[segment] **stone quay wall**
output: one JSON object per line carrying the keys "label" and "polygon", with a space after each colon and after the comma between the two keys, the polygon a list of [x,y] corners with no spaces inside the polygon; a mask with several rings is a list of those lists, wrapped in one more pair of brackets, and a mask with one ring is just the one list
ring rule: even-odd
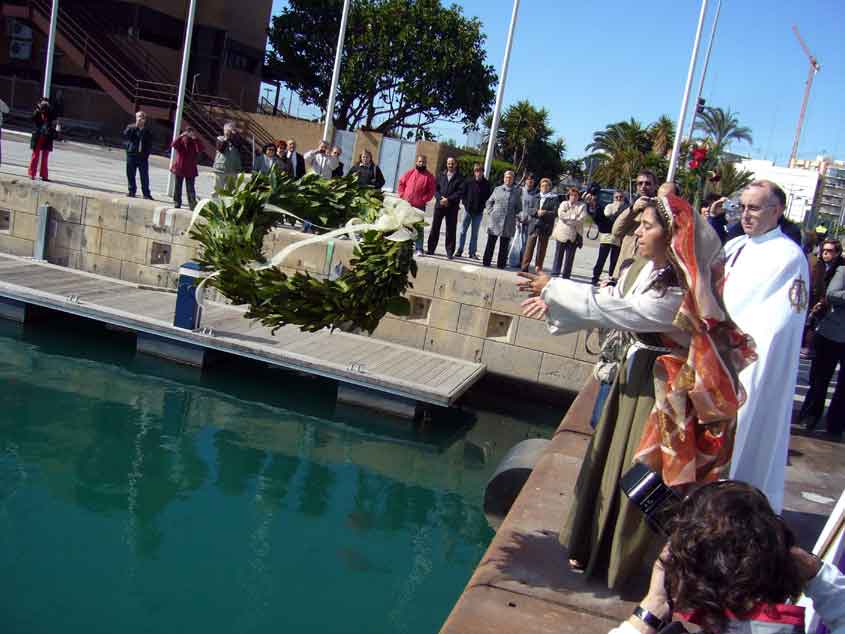
{"label": "stone quay wall", "polygon": [[[548,334],[543,321],[522,317],[515,273],[429,257],[418,260],[418,274],[407,294],[413,308],[409,317],[386,316],[372,336],[450,356],[484,363],[491,374],[573,393],[581,388],[590,374],[595,358],[588,350],[597,347],[585,331],[554,337]],[[157,202],[7,176],[0,176],[0,252],[22,256],[34,255],[37,208],[43,204],[51,207],[46,254],[49,262],[148,286],[176,288],[179,266],[195,257],[199,245],[186,235],[191,213],[187,210],[177,210]],[[353,247],[352,240],[336,240],[331,244],[310,245],[292,253],[289,270],[307,271],[318,278],[349,262]],[[297,230],[276,229],[267,238],[265,245],[268,255],[305,236]],[[221,300],[212,292],[209,298]]]}

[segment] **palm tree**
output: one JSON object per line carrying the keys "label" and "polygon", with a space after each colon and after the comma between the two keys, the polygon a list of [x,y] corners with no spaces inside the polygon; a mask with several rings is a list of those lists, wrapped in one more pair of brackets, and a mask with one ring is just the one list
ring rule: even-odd
{"label": "palm tree", "polygon": [[648,130],[652,143],[652,151],[657,155],[661,157],[666,157],[670,151],[674,142],[675,132],[675,128],[673,120],[668,115],[662,115],[653,123],[649,126]]}
{"label": "palm tree", "polygon": [[721,177],[717,185],[719,193],[723,196],[730,197],[743,189],[753,181],[753,173],[747,170],[740,168],[733,162],[723,161],[719,167]]}
{"label": "palm tree", "polygon": [[627,121],[610,124],[604,129],[594,133],[592,142],[584,148],[600,161],[598,166],[594,171],[594,177],[608,185],[619,188],[629,188],[630,182],[644,163],[647,155],[650,151],[652,143],[647,131],[639,121],[632,118]]}
{"label": "palm tree", "polygon": [[712,143],[716,153],[720,154],[729,147],[733,141],[752,143],[752,134],[750,128],[740,125],[737,116],[730,109],[724,110],[718,107],[707,107],[696,119],[695,129],[703,132]]}

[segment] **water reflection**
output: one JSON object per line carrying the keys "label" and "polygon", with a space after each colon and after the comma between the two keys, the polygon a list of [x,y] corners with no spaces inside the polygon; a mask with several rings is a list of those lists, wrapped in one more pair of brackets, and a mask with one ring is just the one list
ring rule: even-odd
{"label": "water reflection", "polygon": [[[98,332],[67,337],[37,330],[0,337],[0,433],[0,527],[6,538],[0,544],[0,580],[8,601],[0,613],[6,623],[26,624],[25,632],[89,631],[92,619],[128,633],[169,630],[251,632],[282,624],[327,632],[430,632],[438,629],[492,535],[480,510],[481,491],[493,465],[465,459],[467,442],[482,428],[477,422],[468,435],[465,413],[459,425],[420,430],[358,412],[352,417],[334,412],[332,384],[241,367],[234,373],[201,374],[128,354],[123,336]],[[484,442],[501,442],[503,452],[527,429],[502,431],[494,421]],[[44,603],[59,607],[46,615]]]}

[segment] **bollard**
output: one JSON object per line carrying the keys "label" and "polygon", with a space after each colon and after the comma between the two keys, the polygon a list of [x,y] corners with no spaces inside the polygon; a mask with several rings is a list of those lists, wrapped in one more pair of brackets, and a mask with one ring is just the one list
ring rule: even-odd
{"label": "bollard", "polygon": [[531,472],[550,441],[546,439],[535,438],[524,440],[512,447],[504,457],[487,483],[484,493],[483,511],[492,529],[497,530],[521,491]]}
{"label": "bollard", "polygon": [[201,316],[203,289],[197,291],[196,286],[200,279],[206,276],[198,263],[188,262],[180,266],[176,305],[173,326],[195,331],[200,326]]}

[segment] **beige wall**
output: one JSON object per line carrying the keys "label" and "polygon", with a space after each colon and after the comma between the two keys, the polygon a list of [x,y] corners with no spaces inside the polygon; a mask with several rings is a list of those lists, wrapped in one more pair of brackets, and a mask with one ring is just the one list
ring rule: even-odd
{"label": "beige wall", "polygon": [[323,127],[322,123],[281,116],[274,116],[252,113],[244,113],[269,132],[277,139],[285,139],[294,138],[297,142],[297,150],[301,153],[318,146],[322,137]]}
{"label": "beige wall", "polygon": [[[586,352],[587,332],[551,337],[542,321],[522,317],[515,274],[429,258],[418,261],[418,273],[407,295],[413,307],[410,317],[385,316],[374,333],[374,337],[441,354],[485,363],[490,373],[569,391],[578,391],[589,376],[596,358]],[[46,203],[53,208],[49,231],[48,259],[55,263],[137,283],[175,288],[179,265],[195,257],[198,245],[186,235],[191,212],[171,209],[146,201],[52,184],[32,183],[27,179],[0,175],[0,209],[11,213],[10,230],[0,232],[0,252],[31,257],[34,251],[36,206]],[[285,271],[304,270],[319,278],[325,276],[337,266],[349,264],[353,246],[350,241],[335,241],[331,263],[327,261],[327,245],[313,244],[292,254]],[[268,256],[305,236],[296,230],[279,229],[271,233],[264,242]]]}
{"label": "beige wall", "polygon": [[357,162],[358,158],[364,150],[369,150],[372,154],[374,162],[378,164],[381,142],[384,137],[380,132],[358,130],[356,134],[356,140],[354,148],[355,158],[353,162]]}

